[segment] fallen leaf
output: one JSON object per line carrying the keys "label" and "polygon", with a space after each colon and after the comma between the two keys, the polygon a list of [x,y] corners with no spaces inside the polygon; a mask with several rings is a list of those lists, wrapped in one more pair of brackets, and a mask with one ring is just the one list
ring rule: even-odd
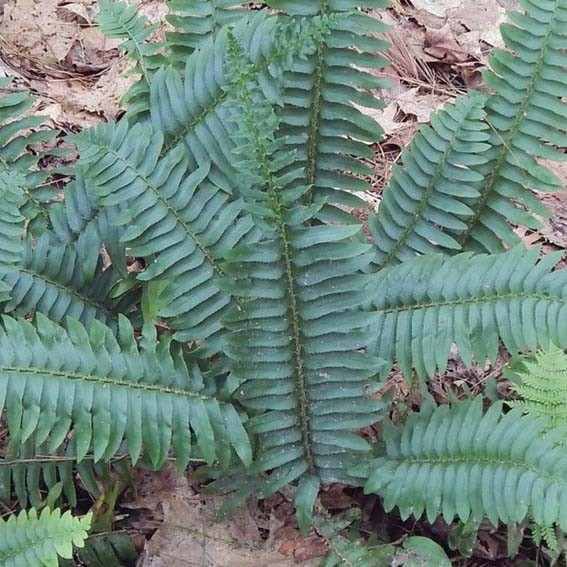
{"label": "fallen leaf", "polygon": [[500,25],[507,20],[506,9],[493,0],[477,0],[473,2],[462,2],[458,8],[452,9],[447,12],[447,16],[452,20],[457,21],[471,32],[479,32],[479,38],[491,46],[503,47],[503,41],[500,32]]}
{"label": "fallen leaf", "polygon": [[426,31],[426,39],[427,45],[424,49],[425,52],[441,61],[449,63],[460,63],[469,60],[469,53],[457,41],[449,23],[446,23],[441,29],[431,29]]}
{"label": "fallen leaf", "polygon": [[[160,491],[160,501],[164,515],[163,522],[146,546],[140,565],[142,567],[186,567],[190,565],[197,567],[292,567],[297,565],[296,559],[307,559],[302,565],[309,567],[319,565],[319,560],[310,560],[310,540],[291,543],[286,548],[291,554],[290,558],[277,551],[285,542],[277,541],[269,537],[266,541],[261,537],[255,518],[246,507],[238,510],[230,521],[220,523],[216,521],[216,516],[223,501],[220,497],[197,494],[189,487],[187,481],[182,479],[172,491]],[[318,557],[324,554],[324,550],[320,550]]]}
{"label": "fallen leaf", "polygon": [[0,27],[0,34],[3,39],[16,54],[24,54],[28,58],[37,60],[41,65],[48,66],[56,65],[65,58],[78,35],[78,27],[76,23],[61,21],[58,11],[58,3],[51,0],[17,0],[13,3],[7,3],[4,7],[4,14]]}
{"label": "fallen leaf", "polygon": [[431,113],[436,111],[444,106],[449,97],[432,94],[420,94],[420,89],[417,87],[406,91],[399,96],[396,101],[400,109],[406,114],[415,116],[419,123],[425,123],[429,122]]}
{"label": "fallen leaf", "polygon": [[452,8],[456,8],[461,6],[463,0],[411,0],[414,7],[419,10],[423,10],[438,17],[442,17],[446,16],[448,10]]}

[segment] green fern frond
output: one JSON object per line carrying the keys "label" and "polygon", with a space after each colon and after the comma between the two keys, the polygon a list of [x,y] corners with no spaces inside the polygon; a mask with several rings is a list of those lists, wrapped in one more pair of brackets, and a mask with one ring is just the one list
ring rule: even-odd
{"label": "green fern frond", "polygon": [[[231,70],[227,63],[228,28],[223,28],[214,41],[208,41],[188,58],[183,79],[172,69],[162,69],[157,73],[152,85],[152,122],[155,128],[163,132],[165,139],[164,152],[179,146],[183,146],[192,170],[205,161],[213,163],[208,179],[214,184],[238,195],[238,186],[235,182],[235,171],[233,164],[235,143],[232,139],[234,131],[234,109],[226,102],[231,96],[229,75]],[[243,47],[247,57],[254,65],[255,79],[269,100],[276,101],[281,100],[281,83],[283,71],[293,58],[311,52],[314,48],[314,38],[327,32],[329,25],[328,19],[319,18],[301,19],[280,27],[278,19],[264,11],[251,11],[249,16],[238,21],[231,31]]]}
{"label": "green fern frond", "polygon": [[550,254],[538,261],[539,249],[526,250],[521,246],[506,253],[495,255],[475,255],[467,252],[447,259],[440,255],[425,256],[382,271],[376,275],[369,289],[375,298],[374,303],[379,318],[372,330],[374,339],[369,346],[369,351],[390,363],[397,360],[406,376],[412,376],[412,366],[420,376],[432,376],[438,367],[442,372],[446,367],[451,344],[455,343],[466,364],[471,365],[474,358],[481,363],[488,359],[495,362],[500,338],[511,353],[517,353],[527,349],[547,348],[550,342],[567,345],[567,327],[562,323],[567,303],[567,270],[552,271],[562,254]]}
{"label": "green fern frond", "polygon": [[120,317],[117,339],[109,328],[94,319],[87,331],[77,320],[67,319],[65,329],[37,314],[35,328],[31,323],[6,317],[0,336],[0,406],[5,406],[10,435],[23,444],[32,437],[37,448],[46,442],[50,453],[58,449],[72,430],[79,463],[92,448],[95,461],[108,460],[114,456],[124,440],[132,462],[136,463],[143,451],[153,466],[163,465],[168,456],[170,445],[175,449],[178,469],[183,470],[190,458],[193,434],[204,458],[211,463],[218,459],[225,467],[230,460],[231,446],[246,464],[250,459],[250,445],[240,419],[231,405],[219,403],[195,390],[182,351],[170,347],[168,338],[157,341],[154,329],[147,328],[138,348],[132,328],[125,318]]}
{"label": "green fern frond", "polygon": [[120,50],[126,52],[136,63],[132,72],[140,75],[140,80],[131,87],[121,100],[121,105],[128,106],[127,113],[129,117],[149,111],[149,92],[153,74],[166,62],[159,52],[163,46],[162,43],[147,41],[157,28],[158,24],[149,25],[145,16],[139,15],[137,7],[128,5],[124,2],[113,0],[99,0],[100,10],[97,20],[100,30],[110,38],[126,40],[119,46]]}
{"label": "green fern frond", "polygon": [[[28,227],[28,232],[39,230],[46,226],[46,215],[43,204],[54,197],[53,189],[44,185],[48,174],[38,169],[38,162],[45,154],[40,151],[35,151],[35,146],[57,137],[58,131],[42,128],[46,117],[38,116],[25,116],[34,104],[34,100],[30,95],[28,89],[0,95],[0,172],[12,178],[12,183],[22,188],[26,196],[26,200],[22,209],[22,213],[31,223]],[[0,89],[8,89],[13,80],[11,77],[0,78]],[[16,181],[14,176],[23,176],[22,180]],[[29,151],[29,147],[34,147],[34,151]]]}
{"label": "green fern frond", "polygon": [[520,396],[521,400],[509,402],[512,406],[519,406],[527,413],[547,417],[552,426],[567,425],[567,357],[562,349],[556,347],[544,352],[536,353],[532,359],[522,360],[521,367],[509,373],[514,379],[513,390]]}
{"label": "green fern frond", "polygon": [[[357,107],[382,108],[382,102],[375,97],[371,90],[384,88],[388,83],[367,71],[384,67],[389,63],[377,53],[384,50],[389,45],[371,34],[387,30],[386,26],[369,15],[362,13],[361,8],[385,8],[389,3],[383,0],[313,0],[309,2],[298,2],[294,0],[271,0],[268,4],[288,14],[294,19],[303,17],[307,20],[321,18],[329,23],[329,32],[315,39],[315,48],[307,57],[294,59],[290,71],[285,73],[284,80],[283,107],[279,113],[281,124],[280,136],[287,137],[288,149],[297,152],[294,166],[299,165],[304,169],[304,182],[313,188],[307,198],[316,196],[328,199],[329,203],[364,209],[367,204],[353,193],[369,190],[371,186],[360,177],[372,175],[372,169],[361,162],[359,158],[373,159],[373,153],[369,145],[380,140],[384,134],[378,123]],[[321,215],[329,219],[345,218],[338,209],[326,207]]]}
{"label": "green fern frond", "polygon": [[442,229],[466,229],[461,218],[473,215],[473,211],[461,201],[463,197],[479,197],[475,184],[482,180],[481,175],[470,168],[487,162],[486,152],[490,147],[487,143],[490,137],[485,119],[484,104],[485,98],[474,92],[432,116],[430,126],[423,126],[415,136],[410,147],[401,154],[402,167],[394,165],[392,181],[384,191],[377,215],[370,215],[369,224],[377,249],[376,264],[381,268],[412,258],[417,254],[430,254],[444,250],[448,251],[461,249],[460,244]]}
{"label": "green fern frond", "polygon": [[64,201],[52,204],[48,210],[49,220],[53,231],[62,244],[73,246],[80,258],[86,281],[93,281],[99,264],[99,256],[94,252],[104,247],[112,262],[112,267],[118,271],[122,277],[128,277],[125,246],[120,241],[121,232],[116,222],[119,215],[120,207],[97,207],[88,191],[84,173],[78,166],[76,170],[76,178],[65,187],[64,196]]}
{"label": "green fern frond", "polygon": [[489,162],[478,167],[478,171],[485,179],[476,187],[481,196],[463,200],[474,212],[464,221],[468,228],[450,232],[465,248],[493,252],[503,251],[502,241],[510,247],[520,240],[508,223],[516,224],[530,228],[538,228],[541,222],[533,215],[548,216],[549,212],[531,191],[553,191],[563,187],[563,182],[546,167],[538,163],[539,158],[565,161],[565,154],[559,149],[567,146],[567,132],[566,105],[561,101],[565,93],[564,73],[567,67],[565,48],[567,44],[567,0],[522,1],[523,13],[513,12],[509,14],[512,23],[502,25],[501,31],[507,50],[495,50],[489,61],[489,69],[484,76],[486,82],[496,93],[486,101],[487,120],[492,132],[490,143]]}
{"label": "green fern frond", "polygon": [[0,462],[0,500],[7,503],[16,498],[21,508],[25,508],[29,505],[36,507],[43,503],[43,498],[41,493],[42,487],[49,491],[54,488],[60,482],[62,486],[62,491],[71,506],[76,506],[77,501],[73,475],[74,465],[74,458],[63,454],[49,455],[43,455],[33,447],[33,443],[27,442],[18,448],[17,456],[5,456]]}
{"label": "green fern frond", "polygon": [[240,305],[224,321],[231,332],[227,338],[232,374],[243,382],[237,392],[238,400],[254,415],[249,422],[249,430],[258,435],[258,454],[251,471],[257,473],[272,471],[258,494],[265,497],[298,478],[300,482],[296,495],[299,525],[303,530],[308,527],[320,482],[353,480],[347,472],[356,452],[368,450],[367,443],[351,431],[379,420],[383,403],[368,396],[376,386],[370,385],[380,363],[362,352],[367,340],[368,315],[355,309],[364,302],[364,287],[368,277],[358,272],[370,262],[369,247],[354,239],[361,227],[357,225],[303,227],[317,209],[297,204],[298,189],[289,185],[296,175],[281,177],[275,176],[271,153],[280,144],[256,121],[258,102],[247,78],[253,64],[246,65],[241,56],[242,47],[232,35],[229,39],[235,68],[233,78],[241,113],[241,134],[248,139],[250,159],[256,161],[260,179],[256,181],[265,191],[252,191],[245,196],[254,201],[256,215],[262,218],[263,240],[252,246],[238,248],[227,254],[226,287],[240,299]]}
{"label": "green fern frond", "polygon": [[157,314],[169,321],[176,332],[175,338],[181,341],[205,341],[202,354],[210,354],[221,350],[223,330],[220,320],[232,303],[231,296],[219,288],[217,279],[223,276],[221,261],[224,255],[236,245],[254,242],[258,238],[252,219],[244,214],[242,201],[230,201],[230,195],[208,182],[209,165],[205,163],[192,173],[183,149],[179,147],[160,159],[164,137],[149,126],[139,124],[130,129],[123,120],[115,126],[105,125],[77,136],[82,162],[87,166],[86,175],[101,204],[111,206],[121,204],[127,206],[120,220],[123,233],[121,240],[131,249],[131,254],[147,259],[148,267],[137,278],[144,282],[163,281],[165,288],[159,297],[164,306]]}
{"label": "green fern frond", "polygon": [[25,200],[23,189],[24,176],[14,171],[0,171],[0,302],[8,301],[13,286],[4,280],[15,273],[22,261],[23,251],[22,239],[24,234],[24,225],[25,217],[20,213]]}
{"label": "green fern frond", "polygon": [[385,509],[389,511],[397,506],[403,519],[413,516],[419,519],[424,513],[431,524],[441,514],[448,524],[456,517],[465,523],[469,518],[478,521],[486,516],[496,527],[499,521],[506,523],[520,523],[529,515],[535,522],[550,525],[556,522],[563,530],[567,525],[567,481],[563,472],[567,457],[567,448],[560,442],[566,433],[561,428],[548,431],[546,419],[523,414],[519,408],[505,414],[499,402],[483,413],[481,396],[473,400],[433,408],[424,406],[420,413],[411,414],[404,426],[397,427],[387,423],[384,432],[387,453],[369,465],[369,478],[365,486],[366,493],[376,493],[383,497]]}
{"label": "green fern frond", "polygon": [[81,484],[89,493],[93,501],[102,496],[101,483],[111,476],[119,478],[126,484],[131,484],[131,477],[126,453],[117,453],[108,463],[95,462],[92,454],[86,455],[80,463],[77,462],[76,443],[74,439],[54,452],[49,452],[47,445],[36,449],[32,438],[21,444],[17,438],[11,438],[6,454],[0,462],[0,501],[8,503],[16,499],[22,509],[29,505],[38,507],[44,504],[44,494],[60,488],[62,497],[72,508],[78,504],[75,484],[77,477]]}
{"label": "green fern frond", "polygon": [[53,233],[47,232],[37,240],[27,237],[24,242],[23,255],[20,267],[1,276],[1,280],[11,288],[11,298],[4,305],[3,312],[18,316],[24,316],[39,311],[58,323],[69,316],[77,319],[88,326],[95,318],[115,328],[118,320],[118,313],[122,312],[128,314],[135,308],[138,297],[135,292],[117,300],[110,299],[109,292],[119,279],[119,274],[111,266],[103,271],[99,248],[90,249],[90,256],[94,256],[97,262],[95,266],[96,270],[92,278],[84,269],[81,257],[74,246],[61,243]]}
{"label": "green fern frond", "polygon": [[214,39],[223,26],[233,24],[248,13],[248,10],[242,7],[242,2],[235,0],[174,0],[167,3],[170,13],[166,19],[176,30],[166,32],[167,46],[170,53],[168,59],[175,67],[183,69],[188,58],[195,50],[203,45],[210,38]]}
{"label": "green fern frond", "polygon": [[81,518],[73,517],[70,512],[61,513],[58,509],[51,511],[45,507],[39,516],[36,510],[32,509],[28,512],[22,511],[17,515],[12,515],[6,520],[0,518],[0,563],[5,567],[56,567],[59,563],[59,558],[71,559],[74,547],[83,547],[91,526],[92,513]]}
{"label": "green fern frond", "polygon": [[531,527],[533,542],[534,540],[535,545],[540,546],[543,542],[555,553],[557,553],[561,550],[554,526],[544,524],[534,523]]}

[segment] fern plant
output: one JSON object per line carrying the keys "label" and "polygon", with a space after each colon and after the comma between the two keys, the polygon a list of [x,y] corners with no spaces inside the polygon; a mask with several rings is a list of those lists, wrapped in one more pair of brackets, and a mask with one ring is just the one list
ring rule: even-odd
{"label": "fern plant", "polygon": [[59,558],[71,558],[73,546],[82,547],[86,539],[90,528],[91,515],[80,518],[73,517],[69,512],[62,514],[59,509],[52,511],[45,507],[39,516],[35,509],[10,516],[8,520],[0,519],[0,560],[5,567],[28,567],[33,564],[42,567],[56,567],[59,563]]}
{"label": "fern plant", "polygon": [[566,400],[564,394],[567,382],[567,357],[562,349],[556,347],[545,352],[539,352],[531,359],[522,359],[516,368],[509,372],[509,377],[514,381],[512,389],[521,399],[510,402],[513,406],[521,407],[527,413],[544,416],[548,418],[551,426],[562,426],[566,424],[565,405]]}
{"label": "fern plant", "polygon": [[[470,93],[433,115],[403,154],[376,214],[369,219],[370,239],[352,211],[362,205],[372,147],[383,131],[363,110],[382,105],[375,92],[386,84],[378,75],[387,62],[379,53],[388,46],[374,35],[385,29],[367,10],[386,8],[384,0],[273,0],[257,11],[235,2],[193,1],[171,3],[174,31],[160,45],[150,42],[151,27],[132,7],[116,2],[101,4],[102,31],[123,40],[141,78],[126,99],[126,117],[73,136],[80,153],[73,181],[64,190],[64,202],[40,202],[42,231],[31,230],[29,171],[35,161],[10,162],[0,176],[2,237],[0,241],[0,294],[4,316],[0,337],[0,406],[6,409],[13,458],[70,451],[76,461],[110,462],[119,454],[160,468],[173,450],[179,472],[195,457],[208,463],[207,473],[238,499],[254,493],[262,498],[294,482],[298,524],[307,531],[320,485],[340,481],[380,494],[387,505],[409,515],[519,523],[529,517],[543,525],[567,525],[566,456],[560,430],[518,408],[507,413],[499,402],[484,412],[481,399],[438,407],[427,404],[403,424],[388,424],[389,405],[379,392],[393,364],[424,381],[445,368],[453,343],[466,363],[495,359],[501,342],[513,354],[551,345],[567,346],[567,271],[555,268],[560,256],[517,245],[513,226],[535,227],[545,210],[532,190],[554,190],[561,183],[538,159],[562,159],[565,142],[566,0],[529,0],[502,30],[506,48],[494,51],[486,77],[488,93]],[[373,447],[355,431],[384,420],[385,451]],[[25,488],[37,496],[41,479],[35,467]],[[17,142],[19,156],[28,142]]]}

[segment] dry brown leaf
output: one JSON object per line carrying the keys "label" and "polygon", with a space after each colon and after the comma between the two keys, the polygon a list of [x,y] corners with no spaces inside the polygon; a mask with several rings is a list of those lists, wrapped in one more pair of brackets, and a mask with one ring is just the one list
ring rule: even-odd
{"label": "dry brown leaf", "polygon": [[78,35],[78,24],[71,22],[61,21],[58,3],[51,0],[17,0],[12,3],[7,3],[4,7],[4,16],[0,25],[0,34],[3,38],[16,53],[19,51],[27,57],[35,59],[47,67],[56,65],[65,58]]}
{"label": "dry brown leaf", "polygon": [[79,80],[68,79],[64,80],[31,80],[31,86],[49,104],[58,103],[61,108],[56,125],[68,130],[71,125],[75,129],[93,126],[102,119],[111,120],[116,118],[120,109],[119,102],[136,77],[125,77],[125,71],[130,68],[131,64],[128,60],[122,60],[110,67],[108,71],[99,78]]}
{"label": "dry brown leaf", "polygon": [[461,5],[463,0],[411,0],[411,2],[416,9],[425,11],[436,16],[441,17],[446,16],[448,10],[452,8],[457,8]]}
{"label": "dry brown leaf", "polygon": [[420,94],[420,89],[417,87],[408,90],[400,95],[397,100],[398,107],[406,114],[415,116],[419,123],[425,123],[429,122],[431,113],[436,111],[444,106],[449,97],[432,94]]}
{"label": "dry brown leaf", "polygon": [[426,53],[439,60],[448,63],[461,63],[467,61],[469,54],[456,40],[452,29],[449,23],[447,23],[439,29],[431,29],[426,31],[426,36],[427,47],[423,48]]}
{"label": "dry brown leaf", "polygon": [[503,43],[499,29],[501,24],[506,20],[506,9],[493,0],[478,0],[473,1],[462,2],[460,6],[447,12],[447,16],[453,21],[457,21],[471,32],[479,32],[480,39],[491,46],[502,47]]}
{"label": "dry brown leaf", "polygon": [[[140,567],[268,567],[291,567],[297,565],[296,561],[309,556],[313,550],[310,540],[305,538],[299,541],[275,541],[272,537],[265,540],[261,537],[255,517],[246,509],[239,509],[231,520],[222,523],[216,522],[216,515],[222,503],[222,498],[197,494],[189,487],[186,480],[181,478],[174,490],[160,492],[160,504],[163,508],[163,523],[147,544]],[[320,559],[306,561],[301,564],[307,567],[318,565]],[[292,554],[288,558],[277,550],[283,546]],[[326,550],[319,548],[319,558]]]}
{"label": "dry brown leaf", "polygon": [[567,249],[567,191],[559,191],[552,194],[542,195],[541,199],[552,212],[552,218],[544,220],[542,228],[538,230],[538,233],[549,242],[561,248]]}

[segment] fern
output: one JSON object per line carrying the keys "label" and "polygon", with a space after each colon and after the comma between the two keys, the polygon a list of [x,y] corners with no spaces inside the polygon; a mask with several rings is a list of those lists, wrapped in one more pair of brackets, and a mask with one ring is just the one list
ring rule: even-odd
{"label": "fern", "polygon": [[[259,494],[271,494],[290,482],[300,479],[296,500],[300,527],[307,528],[319,482],[352,481],[347,469],[356,451],[366,450],[366,443],[350,430],[369,424],[378,418],[382,402],[363,397],[373,389],[369,384],[378,362],[359,351],[365,346],[368,318],[363,312],[351,311],[364,301],[363,287],[368,278],[358,272],[370,262],[369,247],[352,238],[361,230],[359,225],[305,227],[303,223],[311,218],[318,208],[297,205],[298,189],[289,183],[297,176],[277,177],[278,162],[270,163],[270,156],[282,145],[269,130],[261,131],[256,118],[270,113],[269,107],[262,110],[261,89],[249,90],[249,77],[254,63],[246,64],[242,47],[233,36],[229,36],[229,46],[242,118],[239,122],[242,140],[250,140],[242,150],[254,161],[265,192],[251,191],[246,193],[262,223],[263,240],[254,246],[240,247],[227,254],[227,288],[240,298],[240,306],[224,321],[231,332],[228,337],[231,371],[242,381],[237,399],[254,414],[248,428],[258,435],[258,452],[253,472],[272,472]],[[263,121],[264,126],[278,127],[274,119]]]}
{"label": "fern", "polygon": [[86,280],[90,282],[95,278],[99,264],[99,256],[92,251],[104,248],[111,260],[112,266],[123,278],[128,277],[125,246],[120,241],[121,232],[116,223],[122,207],[96,207],[94,201],[87,188],[87,184],[84,173],[81,168],[77,166],[75,179],[65,187],[64,201],[52,204],[48,210],[50,224],[53,232],[61,243],[74,248],[79,257]]}
{"label": "fern", "polygon": [[171,54],[169,59],[176,67],[183,68],[187,59],[196,49],[201,47],[210,38],[214,39],[224,27],[234,24],[248,13],[246,9],[240,7],[242,3],[235,0],[174,0],[167,3],[170,13],[167,17],[167,21],[174,27],[175,31],[166,32],[168,50]]}
{"label": "fern", "polygon": [[[289,72],[285,75],[283,99],[284,106],[279,115],[281,122],[280,135],[287,138],[288,149],[296,152],[294,167],[301,165],[304,173],[304,183],[312,187],[308,197],[316,196],[327,198],[330,203],[362,208],[367,204],[352,193],[369,190],[369,185],[359,178],[373,172],[357,158],[374,158],[367,142],[378,142],[382,137],[383,131],[375,121],[355,106],[381,108],[381,102],[369,91],[383,88],[388,84],[365,69],[379,69],[387,65],[387,61],[375,53],[385,49],[387,43],[372,36],[372,32],[384,32],[387,28],[371,16],[361,13],[358,8],[385,8],[388,4],[383,0],[355,1],[314,0],[310,2],[297,2],[293,0],[272,0],[268,4],[295,18],[303,17],[310,19],[324,18],[330,22],[328,33],[315,39],[315,50],[305,60],[296,58]],[[321,215],[325,218],[346,218],[337,210],[326,207]]]}
{"label": "fern", "polygon": [[[4,180],[10,179],[10,183],[21,188],[26,196],[22,212],[27,219],[32,221],[29,227],[29,231],[38,231],[46,226],[46,213],[44,207],[44,203],[54,198],[54,191],[49,187],[44,185],[48,174],[39,170],[37,166],[44,153],[36,151],[32,152],[28,149],[54,138],[58,132],[54,130],[40,129],[45,120],[43,116],[25,116],[34,104],[34,100],[27,90],[22,90],[0,95],[0,174]],[[0,89],[6,89],[10,87],[13,79],[9,77],[0,78]]]}
{"label": "fern", "polygon": [[533,359],[522,360],[521,365],[517,370],[509,373],[516,383],[511,388],[520,396],[521,400],[509,402],[514,406],[519,406],[527,413],[547,417],[552,426],[567,425],[567,412],[565,408],[567,400],[567,357],[563,350],[556,347],[548,351],[537,353]]}
{"label": "fern", "polygon": [[562,76],[567,66],[567,56],[564,51],[567,34],[564,24],[567,14],[567,2],[563,0],[541,0],[536,2],[522,2],[523,12],[510,12],[511,24],[503,25],[501,31],[507,50],[495,50],[489,61],[490,70],[483,77],[495,93],[486,103],[487,120],[492,132],[487,163],[478,167],[478,171],[484,178],[483,182],[473,186],[479,193],[478,197],[463,199],[474,213],[465,220],[467,229],[451,231],[464,248],[495,252],[503,250],[502,242],[509,246],[519,242],[508,222],[535,229],[541,225],[534,215],[549,214],[530,190],[547,191],[557,190],[563,186],[563,182],[547,168],[536,161],[541,158],[563,161],[565,156],[558,148],[567,145],[565,107],[561,99],[565,93]]}
{"label": "fern", "polygon": [[490,147],[487,143],[490,137],[485,119],[484,98],[476,93],[458,100],[454,106],[449,107],[433,116],[431,126],[423,126],[413,139],[409,149],[403,152],[401,158],[403,168],[395,164],[391,184],[384,191],[377,215],[370,215],[369,224],[377,249],[376,263],[380,269],[411,258],[417,254],[433,254],[442,249],[449,251],[461,249],[459,242],[442,230],[467,228],[460,218],[472,215],[473,211],[461,201],[464,196],[475,197],[480,195],[474,188],[474,183],[482,180],[482,176],[471,168],[489,161],[485,154]]}
{"label": "fern", "polygon": [[[209,176],[211,182],[226,190],[238,193],[238,188],[234,181],[235,171],[232,163],[235,146],[232,135],[235,131],[232,106],[225,103],[230,96],[229,80],[230,68],[226,66],[228,30],[224,29],[213,41],[207,42],[187,59],[183,80],[172,69],[162,69],[157,73],[152,85],[151,98],[152,124],[165,135],[164,151],[183,146],[192,169],[205,161],[211,161],[212,167]],[[256,82],[260,84],[266,95],[272,102],[281,98],[281,78],[284,70],[292,59],[306,54],[315,49],[314,40],[329,30],[329,20],[320,18],[294,21],[284,26],[279,24],[279,20],[262,10],[238,21],[234,28],[234,35],[238,38],[248,57],[254,64]]]}
{"label": "fern", "polygon": [[121,479],[126,485],[131,484],[131,480],[126,453],[116,454],[109,463],[94,463],[92,454],[87,455],[81,462],[77,464],[76,444],[74,440],[54,452],[49,450],[46,443],[44,447],[34,448],[33,438],[21,444],[16,437],[11,439],[11,445],[16,447],[13,452],[10,447],[0,464],[0,500],[7,503],[16,500],[22,509],[29,505],[38,507],[44,504],[44,492],[47,491],[49,497],[53,491],[60,491],[61,495],[55,499],[67,502],[71,507],[77,507],[77,497],[75,482],[77,478],[88,492],[94,501],[102,496],[100,481],[106,479],[111,475]]}
{"label": "fern", "polygon": [[521,523],[529,514],[536,523],[551,525],[555,522],[564,530],[567,525],[567,484],[563,473],[567,455],[565,446],[559,443],[564,434],[564,430],[556,429],[546,433],[547,420],[523,414],[519,408],[504,415],[501,403],[494,404],[483,414],[482,399],[478,397],[472,401],[455,403],[452,407],[446,405],[435,408],[424,406],[419,414],[411,414],[404,426],[398,427],[387,424],[384,433],[387,453],[369,465],[369,478],[365,486],[366,493],[376,492],[384,498],[384,505],[387,511],[397,506],[404,519],[412,515],[419,519],[424,512],[431,523],[440,513],[448,524],[456,517],[465,523],[470,518],[480,521],[485,515],[495,527],[499,521],[507,523]]}
{"label": "fern", "polygon": [[121,100],[121,104],[129,105],[127,114],[131,117],[137,114],[146,113],[149,109],[149,94],[152,76],[165,61],[159,54],[160,44],[148,40],[158,26],[157,24],[148,25],[146,17],[139,15],[135,6],[130,6],[124,2],[100,0],[100,11],[97,21],[101,31],[110,38],[126,40],[118,47],[136,62],[132,72],[140,75],[140,79],[130,88]]}
{"label": "fern", "polygon": [[[294,482],[298,527],[307,532],[320,485],[338,480],[382,495],[388,509],[398,506],[402,514],[436,518],[517,523],[529,518],[542,526],[567,526],[564,432],[527,410],[531,386],[534,401],[548,401],[547,391],[525,379],[526,404],[505,414],[499,402],[483,413],[481,398],[438,408],[427,403],[402,426],[384,425],[385,450],[372,448],[355,430],[379,422],[389,408],[377,377],[398,363],[405,374],[426,377],[444,369],[453,343],[467,364],[496,358],[500,341],[513,353],[566,344],[567,271],[555,269],[559,256],[517,246],[497,255],[516,241],[509,225],[533,227],[544,209],[531,190],[554,190],[558,181],[537,160],[563,157],[558,150],[566,142],[562,101],[567,0],[525,0],[525,13],[512,15],[514,25],[503,27],[507,50],[495,52],[487,78],[492,94],[471,93],[436,114],[404,153],[370,226],[374,242],[367,241],[351,210],[364,204],[355,193],[366,190],[367,160],[383,131],[363,110],[382,105],[372,91],[386,84],[368,71],[383,68],[385,43],[372,35],[385,29],[366,10],[386,6],[382,0],[272,0],[269,9],[250,10],[232,1],[179,1],[172,3],[174,31],[164,44],[151,44],[152,26],[125,3],[103,3],[99,24],[134,58],[141,80],[127,95],[128,117],[73,137],[81,152],[74,181],[64,189],[64,202],[45,203],[27,186],[36,163],[24,152],[31,139],[19,135],[27,94],[3,101],[16,121],[11,131],[0,129],[0,155],[10,155],[0,179],[0,297],[3,311],[26,319],[5,318],[0,333],[0,407],[5,410],[11,440],[0,475],[2,494],[40,504],[42,488],[68,487],[70,475],[80,473],[89,492],[103,468],[115,467],[117,454],[160,468],[173,450],[180,473],[195,454],[210,465],[201,469],[241,499],[250,493],[263,498]],[[365,561],[368,550],[338,538],[330,561]],[[102,543],[85,551],[84,562],[116,563],[116,548]],[[418,560],[425,542],[409,540],[386,561]],[[43,216],[41,235],[28,212],[31,202]]]}
{"label": "fern", "polygon": [[6,567],[28,567],[32,565],[40,567],[58,566],[58,558],[71,558],[73,547],[82,547],[87,537],[91,521],[91,514],[78,518],[73,517],[69,511],[63,514],[58,510],[51,511],[45,507],[40,515],[33,509],[28,512],[22,511],[18,516],[12,515],[6,520],[0,519],[0,562]]}
{"label": "fern", "polygon": [[[115,532],[108,534],[96,534],[87,539],[84,547],[77,551],[77,556],[82,563],[88,567],[120,567],[135,566],[138,558],[138,554],[135,549],[130,538],[126,533]],[[66,567],[66,563],[62,563],[62,567]],[[74,564],[69,563],[69,567],[73,567]]]}
{"label": "fern", "polygon": [[1,279],[9,277],[16,272],[21,261],[23,249],[22,244],[22,237],[24,230],[24,218],[20,211],[25,201],[22,185],[23,177],[16,173],[0,172],[0,302],[9,299],[12,286]]}
{"label": "fern", "polygon": [[220,265],[222,257],[237,244],[253,242],[256,238],[252,221],[243,211],[242,202],[235,201],[228,203],[230,195],[205,181],[210,166],[206,163],[191,173],[182,149],[175,150],[159,159],[164,144],[161,134],[153,132],[150,126],[137,125],[130,130],[124,121],[115,127],[102,126],[77,138],[83,161],[87,166],[86,175],[103,205],[127,204],[127,210],[120,220],[121,225],[129,225],[121,239],[131,248],[132,254],[146,258],[149,266],[137,277],[144,282],[164,282],[165,288],[159,297],[165,306],[158,314],[169,320],[176,331],[175,338],[182,341],[206,341],[205,353],[218,352],[222,343],[222,330],[221,319],[231,304],[231,297],[220,290],[216,280],[224,275]]}
{"label": "fern", "polygon": [[170,445],[175,449],[179,470],[185,467],[190,457],[192,428],[203,457],[211,463],[218,459],[226,466],[233,446],[244,462],[249,463],[249,443],[239,418],[231,406],[219,403],[191,389],[191,380],[180,351],[170,351],[167,340],[156,344],[155,333],[146,333],[139,350],[136,345],[131,328],[124,318],[119,319],[118,340],[110,330],[97,321],[92,322],[89,333],[78,321],[68,319],[65,330],[38,314],[35,329],[30,323],[5,317],[0,339],[0,398],[6,409],[10,434],[23,443],[33,435],[37,448],[47,441],[48,451],[54,451],[61,445],[72,428],[76,446],[77,461],[81,461],[92,447],[95,461],[109,459],[117,452],[124,439],[133,464],[138,461],[143,449],[154,467],[166,462]]}
{"label": "fern", "polygon": [[397,360],[406,375],[411,376],[413,366],[420,376],[433,375],[436,369],[444,370],[452,343],[456,343],[465,362],[470,365],[473,359],[483,362],[487,359],[495,361],[500,338],[511,353],[516,353],[528,348],[534,350],[539,346],[546,347],[550,343],[567,344],[567,328],[561,323],[567,296],[567,274],[565,270],[551,271],[560,258],[560,254],[551,254],[538,261],[538,248],[528,251],[520,246],[513,250],[499,255],[474,255],[468,252],[448,259],[440,255],[425,256],[379,272],[375,277],[371,289],[376,290],[374,304],[379,317],[372,331],[375,338],[370,345],[371,352],[390,363]]}

